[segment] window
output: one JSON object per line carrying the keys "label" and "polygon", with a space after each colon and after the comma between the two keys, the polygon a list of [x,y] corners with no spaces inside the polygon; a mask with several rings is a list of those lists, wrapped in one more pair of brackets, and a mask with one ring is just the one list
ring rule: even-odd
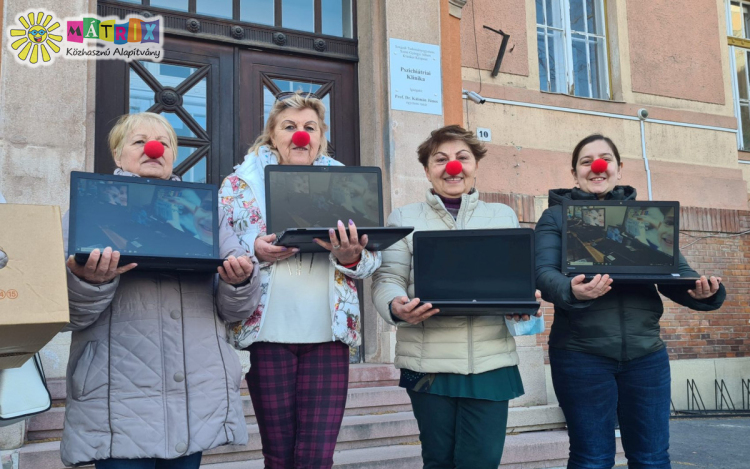
{"label": "window", "polygon": [[735,105],[735,113],[738,120],[738,147],[742,150],[750,150],[750,78],[748,72],[748,66],[750,50],[750,2],[732,0],[728,17],[728,26],[730,50],[730,64],[734,72],[732,77]]}
{"label": "window", "polygon": [[609,77],[604,10],[604,0],[536,0],[538,54],[540,78],[540,90],[545,91],[599,99],[609,99]]}
{"label": "window", "polygon": [[269,26],[280,27],[313,33],[348,38],[354,38],[353,23],[353,0],[196,0],[192,3],[188,0],[119,0],[127,2],[221,18],[242,21]]}

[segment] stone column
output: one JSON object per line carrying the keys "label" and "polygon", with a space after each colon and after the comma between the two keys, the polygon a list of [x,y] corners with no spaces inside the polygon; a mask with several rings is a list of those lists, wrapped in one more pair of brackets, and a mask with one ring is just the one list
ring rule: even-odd
{"label": "stone column", "polygon": [[[444,125],[444,116],[391,110],[389,101],[390,91],[389,62],[389,39],[393,38],[437,45],[441,45],[441,3],[433,0],[374,0],[358,3],[360,117],[361,163],[365,165],[380,166],[383,171],[384,211],[387,218],[393,208],[424,200],[424,193],[430,185],[416,158],[416,149],[431,131]],[[366,361],[388,363],[394,360],[395,329],[380,318],[370,300],[369,281],[364,292],[365,355]]]}
{"label": "stone column", "polygon": [[12,425],[4,427],[0,427],[0,469],[18,469],[18,463],[19,457],[18,450],[23,444],[25,439],[26,423],[25,420]]}
{"label": "stone column", "polygon": [[[64,59],[59,53],[52,64],[35,68],[16,62],[15,51],[4,46],[0,53],[0,187],[8,203],[59,205],[64,213],[69,204],[69,171],[93,171],[95,83],[95,62]],[[4,0],[3,31],[18,27],[18,16],[30,9],[36,11],[41,7],[53,16],[53,20],[61,23],[55,34],[64,35],[64,18],[83,15],[87,12],[96,13],[96,1],[74,0],[68,2],[20,0]],[[59,334],[41,353],[47,378],[64,378],[68,358],[70,334]]]}

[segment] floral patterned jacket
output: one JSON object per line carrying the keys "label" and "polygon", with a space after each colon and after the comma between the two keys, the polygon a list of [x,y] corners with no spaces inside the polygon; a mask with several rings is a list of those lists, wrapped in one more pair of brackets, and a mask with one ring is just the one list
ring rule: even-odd
{"label": "floral patterned jacket", "polygon": [[[242,164],[236,167],[234,172],[224,180],[219,191],[220,212],[222,217],[226,217],[248,253],[254,255],[254,242],[257,237],[266,235],[265,212],[266,208],[264,178],[264,167],[269,164],[278,164],[276,156],[264,145],[257,153],[248,154]],[[354,269],[348,269],[339,264],[334,256],[330,255],[330,278],[328,292],[332,318],[332,340],[338,340],[350,346],[358,346],[360,342],[361,319],[355,279],[363,279],[372,275],[381,264],[381,253],[363,250],[360,262]],[[272,286],[271,281],[275,264],[262,263],[260,268],[261,298],[259,305],[251,317],[243,322],[235,323],[230,326],[230,333],[233,337],[235,347],[239,349],[246,348],[255,341],[264,322],[264,312]],[[342,164],[328,157],[319,156],[312,165],[329,166],[338,166]]]}

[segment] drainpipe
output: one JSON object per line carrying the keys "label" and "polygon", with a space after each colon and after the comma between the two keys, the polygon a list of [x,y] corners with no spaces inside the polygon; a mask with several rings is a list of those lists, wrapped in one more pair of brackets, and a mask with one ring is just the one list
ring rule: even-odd
{"label": "drainpipe", "polygon": [[638,117],[640,121],[640,128],[641,140],[642,154],[645,166],[646,173],[647,177],[648,195],[648,200],[653,200],[652,193],[651,174],[646,150],[645,131],[645,121],[648,116],[648,110],[641,108],[638,112]]}

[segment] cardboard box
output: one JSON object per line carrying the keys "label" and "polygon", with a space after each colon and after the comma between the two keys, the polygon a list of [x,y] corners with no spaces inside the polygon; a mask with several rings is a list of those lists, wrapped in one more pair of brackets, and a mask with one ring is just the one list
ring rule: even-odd
{"label": "cardboard box", "polygon": [[49,342],[69,321],[66,271],[59,206],[0,204],[0,248],[7,257],[7,262],[0,270],[0,369],[19,367]]}

